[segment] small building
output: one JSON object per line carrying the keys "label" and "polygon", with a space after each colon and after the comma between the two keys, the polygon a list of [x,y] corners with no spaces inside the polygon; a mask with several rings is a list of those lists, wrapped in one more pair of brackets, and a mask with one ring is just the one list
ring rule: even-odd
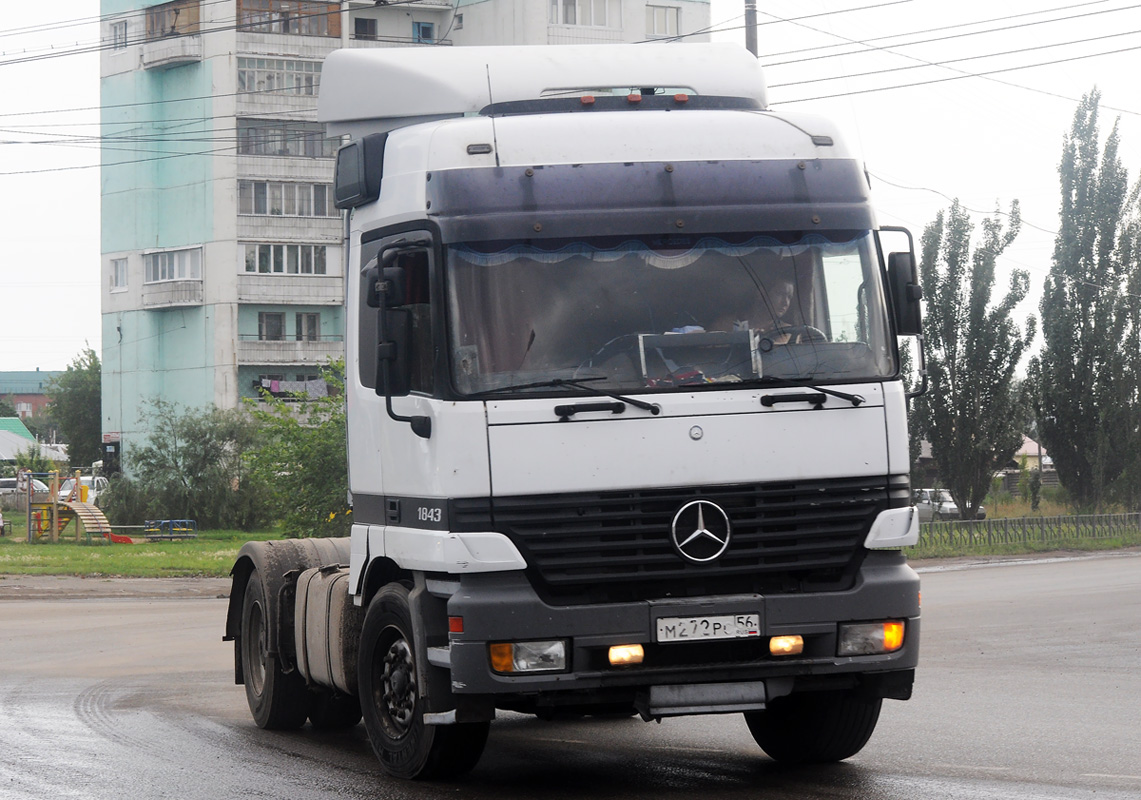
{"label": "small building", "polygon": [[8,400],[15,408],[19,419],[25,420],[42,412],[52,398],[47,394],[49,385],[63,373],[59,371],[42,371],[38,369],[34,371],[0,371],[0,399]]}

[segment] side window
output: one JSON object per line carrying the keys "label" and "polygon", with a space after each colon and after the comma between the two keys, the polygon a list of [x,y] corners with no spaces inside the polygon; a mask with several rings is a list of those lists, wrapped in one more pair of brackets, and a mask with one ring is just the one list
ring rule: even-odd
{"label": "side window", "polygon": [[[433,329],[431,291],[431,256],[428,250],[409,250],[399,255],[393,264],[405,270],[404,295],[393,308],[408,313],[411,320],[411,338],[409,345],[411,368],[410,388],[412,392],[433,395],[436,387],[435,368],[436,337]],[[375,264],[386,244],[396,239],[410,239],[416,234],[403,234],[361,245],[361,283],[358,303],[359,379],[364,386],[375,389],[377,385],[376,347],[379,339],[376,310],[367,306],[364,271]]]}
{"label": "side window", "polygon": [[432,395],[435,387],[434,374],[434,342],[429,285],[429,259],[427,251],[414,251],[400,257],[396,263],[406,270],[406,307],[412,316],[411,367],[411,391]]}

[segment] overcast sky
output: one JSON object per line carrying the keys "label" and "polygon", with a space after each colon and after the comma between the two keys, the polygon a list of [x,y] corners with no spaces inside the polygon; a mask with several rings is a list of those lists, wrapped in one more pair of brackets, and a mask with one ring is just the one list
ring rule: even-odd
{"label": "overcast sky", "polygon": [[[780,0],[758,0],[760,61],[765,65],[772,109],[821,114],[837,121],[870,170],[880,224],[908,226],[916,236],[955,197],[972,210],[977,229],[984,215],[1019,199],[1024,221],[1021,235],[1000,263],[1004,269],[1023,268],[1031,273],[1032,295],[1018,314],[1036,314],[1042,283],[1049,268],[1058,208],[1057,168],[1063,140],[1080,97],[1096,86],[1102,91],[1102,134],[1120,119],[1121,155],[1132,185],[1141,168],[1141,5],[1124,0],[1009,0],[1005,2],[913,0]],[[64,369],[87,344],[100,351],[99,282],[98,53],[49,57],[97,43],[98,0],[4,1],[0,21],[0,276],[0,370]],[[711,0],[716,39],[743,42],[744,0]]]}

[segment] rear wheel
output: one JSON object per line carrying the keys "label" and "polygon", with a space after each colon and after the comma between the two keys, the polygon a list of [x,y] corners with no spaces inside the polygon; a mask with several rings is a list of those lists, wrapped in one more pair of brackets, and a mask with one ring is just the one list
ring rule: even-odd
{"label": "rear wheel", "polygon": [[424,724],[424,701],[418,679],[408,590],[400,584],[389,584],[380,590],[370,603],[362,630],[358,676],[361,708],[371,744],[385,771],[394,776],[404,778],[441,778],[462,774],[474,768],[482,753],[490,727],[487,722],[437,726]]}
{"label": "rear wheel", "polygon": [[254,720],[260,728],[282,730],[295,729],[304,724],[309,713],[309,694],[304,681],[296,671],[286,674],[280,667],[277,657],[269,653],[267,605],[263,586],[258,571],[253,569],[247,582],[242,607],[240,648],[246,696]]}
{"label": "rear wheel", "polygon": [[859,752],[868,741],[877,723],[882,703],[882,698],[867,698],[846,692],[817,692],[777,698],[765,711],[746,712],[744,716],[751,734],[767,755],[782,763],[823,763],[843,760]]}

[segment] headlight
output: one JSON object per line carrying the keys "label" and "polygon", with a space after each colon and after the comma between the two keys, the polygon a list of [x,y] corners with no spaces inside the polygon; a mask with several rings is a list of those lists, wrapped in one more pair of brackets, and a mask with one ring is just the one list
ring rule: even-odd
{"label": "headlight", "polygon": [[562,640],[506,643],[494,643],[489,645],[489,654],[492,669],[497,673],[508,674],[566,671],[566,642]]}
{"label": "headlight", "polygon": [[874,623],[842,624],[839,629],[837,653],[841,656],[874,655],[893,652],[902,648],[904,642],[905,626],[903,621],[891,620]]}

